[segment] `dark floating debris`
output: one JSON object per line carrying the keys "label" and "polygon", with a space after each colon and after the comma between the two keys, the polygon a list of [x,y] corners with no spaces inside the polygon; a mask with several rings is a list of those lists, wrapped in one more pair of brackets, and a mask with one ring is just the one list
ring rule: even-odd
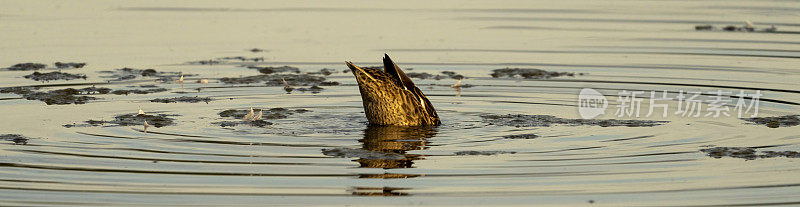
{"label": "dark floating debris", "polygon": [[265,74],[280,73],[290,72],[293,73],[300,73],[300,72],[299,68],[289,66],[273,67],[263,67],[253,66],[249,66],[246,68],[252,69],[256,69],[261,73]]}
{"label": "dark floating debris", "polygon": [[320,71],[316,72],[311,72],[307,74],[315,74],[313,75],[320,74],[326,76],[328,76],[339,71],[335,71],[337,70],[326,68],[322,68],[324,69],[320,69]]}
{"label": "dark floating debris", "polygon": [[111,78],[110,82],[111,81],[121,81],[134,79],[142,77],[152,77],[165,82],[175,80],[181,77],[181,75],[189,77],[190,76],[195,76],[192,74],[183,74],[179,72],[160,72],[153,69],[142,69],[126,68],[122,68],[111,71],[100,71],[100,73],[111,74],[107,76],[100,76],[103,78]]}
{"label": "dark floating debris", "polygon": [[325,82],[326,78],[322,77],[305,74],[274,74],[266,80],[266,85],[271,86],[284,86],[284,80],[289,84],[293,86],[306,86],[319,85]]}
{"label": "dark floating debris", "polygon": [[32,92],[36,90],[38,90],[38,88],[30,87],[6,87],[4,88],[0,88],[0,93],[12,93],[20,95],[27,94]]}
{"label": "dark floating debris", "polygon": [[189,64],[193,64],[208,65],[220,64],[221,63],[220,61],[212,60],[199,60],[201,61],[197,61],[189,62]]}
{"label": "dark floating debris", "polygon": [[86,64],[87,63],[83,63],[65,62],[57,62],[54,64],[57,68],[61,69],[72,68],[83,68]]}
{"label": "dark floating debris", "polygon": [[445,76],[439,75],[435,75],[425,72],[410,72],[405,74],[410,78],[423,79],[430,79],[432,78],[436,80],[440,80],[444,78],[445,78]]}
{"label": "dark floating debris", "polygon": [[263,119],[272,120],[288,118],[291,115],[298,113],[304,113],[309,112],[309,110],[303,109],[292,110],[283,108],[272,108],[270,109],[257,109],[243,110],[231,109],[223,111],[217,114],[221,117],[231,117],[237,119],[241,119],[241,121],[228,121],[216,122],[212,124],[217,124],[223,127],[230,127],[240,125],[248,125],[258,127],[264,127],[270,125],[274,123],[262,120]]}
{"label": "dark floating debris", "polygon": [[87,120],[89,121],[85,121],[85,124],[78,124],[74,123],[72,124],[66,124],[62,126],[66,128],[79,127],[87,127],[100,126],[106,123],[105,121],[91,120]]}
{"label": "dark floating debris", "polygon": [[235,78],[226,77],[219,80],[222,82],[228,84],[247,84],[265,82],[267,86],[285,86],[284,79],[289,85],[296,86],[328,85],[338,85],[338,82],[326,82],[324,77],[317,76],[306,74],[271,74],[267,75],[262,75],[250,76]]}
{"label": "dark floating debris", "polygon": [[503,151],[457,151],[459,152],[454,152],[455,155],[463,156],[464,155],[481,155],[485,156],[503,154],[514,154],[517,152]]}
{"label": "dark floating debris", "polygon": [[35,72],[29,75],[23,76],[25,78],[34,80],[39,81],[43,81],[64,80],[85,79],[87,78],[87,76],[82,74],[76,74],[64,73],[56,71],[52,72],[46,73]]}
{"label": "dark floating debris", "polygon": [[245,62],[262,62],[264,61],[264,57],[259,57],[249,58],[241,56],[234,56],[232,57],[223,57],[212,59],[207,60],[191,61],[186,63],[191,64],[210,65],[236,62],[240,63]]}
{"label": "dark floating debris", "polygon": [[770,128],[787,127],[795,126],[800,125],[800,115],[784,115],[786,116],[768,117],[743,118],[741,119],[755,124],[764,125]]}
{"label": "dark floating debris", "polygon": [[0,139],[1,139],[5,141],[10,141],[14,143],[16,145],[26,145],[29,139],[30,138],[17,134],[2,134],[4,135],[0,135]]}
{"label": "dark floating debris", "polygon": [[412,72],[406,73],[407,76],[411,78],[424,79],[432,79],[439,80],[447,78],[449,78],[458,80],[466,78],[464,76],[451,71],[442,71],[441,73],[444,75],[435,75],[425,72]]}
{"label": "dark floating debris", "polygon": [[610,119],[606,120],[592,119],[570,119],[560,118],[549,115],[524,115],[520,114],[514,115],[509,114],[507,115],[481,115],[484,121],[491,125],[522,127],[548,127],[555,124],[575,126],[586,125],[591,125],[605,127],[617,126],[638,127],[651,127],[668,123],[668,121],[636,120],[620,120]]}
{"label": "dark floating debris", "polygon": [[200,97],[196,96],[194,97],[182,96],[184,97],[164,98],[159,98],[151,100],[150,99],[151,102],[168,103],[175,103],[179,102],[194,103],[203,102],[208,103],[212,101],[213,101],[213,99],[206,97]]}
{"label": "dark floating debris", "polygon": [[800,158],[800,153],[793,151],[767,151],[757,152],[756,148],[748,147],[713,147],[715,148],[702,149],[699,151],[706,153],[710,157],[716,158],[718,159],[724,157],[741,158],[747,160],[754,160],[760,158],[773,158],[777,157],[796,158]]}
{"label": "dark floating debris", "polygon": [[[575,73],[567,72],[552,72],[539,69],[514,68],[504,68],[502,69],[495,69],[491,75],[494,78],[506,77],[513,78],[518,76],[522,77],[526,79],[546,79],[563,76],[571,76],[569,77],[575,76]],[[582,73],[578,75],[583,75]]]}
{"label": "dark floating debris", "polygon": [[19,95],[28,100],[37,100],[42,101],[49,105],[84,104],[88,101],[98,99],[96,98],[85,95],[99,95],[106,94],[127,95],[132,93],[137,94],[146,94],[167,91],[167,89],[161,88],[151,88],[143,90],[139,89],[127,90],[128,89],[118,90],[114,90],[107,88],[90,87],[79,89],[70,88],[54,90],[45,92],[37,91],[39,88],[29,87],[8,87],[6,88],[0,88],[0,93],[13,93]]}
{"label": "dark floating debris", "polygon": [[723,30],[726,31],[736,31],[737,29],[737,27],[735,26],[730,25],[728,26],[723,27]]}
{"label": "dark floating debris", "polygon": [[[282,119],[287,117],[296,113],[304,113],[309,112],[309,110],[303,109],[292,110],[283,108],[272,108],[270,109],[254,109],[255,113],[256,112],[262,111],[263,115],[262,119]],[[232,117],[238,119],[243,119],[246,115],[250,113],[250,110],[246,110],[228,109],[217,114],[221,117]]]}
{"label": "dark floating debris", "polygon": [[228,121],[216,122],[213,124],[217,124],[223,127],[232,127],[240,125],[247,125],[257,127],[263,127],[271,125],[274,123],[262,120],[256,120],[254,121]]}
{"label": "dark floating debris", "polygon": [[115,90],[111,93],[113,94],[118,95],[140,94],[148,94],[153,93],[164,92],[168,90],[164,88],[150,88],[143,90],[139,89],[125,90],[127,89],[119,90]]}
{"label": "dark floating debris", "polygon": [[451,71],[442,71],[441,73],[447,76],[452,79],[459,80],[466,78],[464,76]]}
{"label": "dark floating debris", "polygon": [[521,134],[517,135],[506,135],[502,137],[505,139],[534,139],[539,137],[538,135],[534,134]]}
{"label": "dark floating debris", "polygon": [[322,149],[322,153],[327,156],[343,158],[357,158],[375,160],[400,160],[406,158],[403,155],[395,153],[385,152],[371,151],[363,149],[357,148],[356,149],[350,148],[334,148],[332,149]]}
{"label": "dark floating debris", "polygon": [[249,51],[254,53],[263,52],[264,50],[257,48],[252,48],[254,49],[250,49]]}
{"label": "dark floating debris", "polygon": [[172,125],[174,124],[174,119],[168,117],[177,115],[157,114],[153,115],[145,114],[132,113],[130,114],[126,114],[115,116],[115,121],[107,121],[103,123],[110,124],[115,124],[121,126],[139,126],[143,125],[146,120],[149,126],[154,126],[158,128],[165,126]]}
{"label": "dark floating debris", "polygon": [[331,81],[324,81],[319,83],[319,86],[336,86],[341,84],[339,82]]}
{"label": "dark floating debris", "polygon": [[105,94],[107,94],[112,91],[112,89],[103,87],[98,88],[93,86],[94,87],[89,87],[81,89],[78,89],[81,93],[83,95]]}
{"label": "dark floating debris", "polygon": [[[749,21],[745,21],[745,24],[742,26],[728,25],[720,28],[724,31],[728,31],[733,32],[737,31],[752,32],[778,33],[787,33],[798,34],[798,32],[778,32],[776,26],[772,25],[768,28],[758,29],[753,23]],[[696,25],[694,30],[701,31],[712,31],[716,29],[713,25]]]}
{"label": "dark floating debris", "polygon": [[23,71],[36,70],[43,69],[47,66],[45,64],[37,63],[19,63],[7,68],[8,70],[17,71]]}
{"label": "dark floating debris", "polygon": [[711,25],[696,25],[695,28],[697,30],[712,30],[715,28]]}
{"label": "dark floating debris", "polygon": [[[295,90],[303,92],[310,92],[315,94],[320,92],[325,89],[321,87],[315,85],[308,88],[299,88],[295,89]],[[286,92],[290,92],[292,91],[288,91]]]}
{"label": "dark floating debris", "polygon": [[124,114],[115,116],[114,121],[106,121],[90,120],[85,122],[85,124],[67,124],[62,126],[67,128],[76,127],[84,127],[103,126],[107,125],[112,126],[142,126],[146,124],[147,127],[152,126],[159,128],[165,126],[174,125],[174,119],[168,116],[176,116],[178,115],[158,114],[152,115],[148,114],[132,113],[130,114]]}
{"label": "dark floating debris", "polygon": [[221,82],[228,84],[246,84],[257,83],[265,81],[270,76],[266,75],[255,75],[257,76],[253,76],[239,77],[238,78],[232,77],[224,77],[220,79],[220,83]]}
{"label": "dark floating debris", "polygon": [[99,88],[89,87],[91,88],[77,89],[70,88],[64,89],[54,90],[46,92],[34,92],[32,91],[28,93],[20,94],[24,98],[28,100],[37,100],[42,101],[49,105],[84,104],[90,100],[95,100],[95,97],[85,96],[80,96],[78,95],[100,94],[107,93],[111,89],[105,90],[108,88]]}
{"label": "dark floating debris", "polygon": [[[330,69],[322,69],[318,72],[302,73],[298,68],[289,66],[273,67],[267,67],[247,66],[251,69],[257,69],[262,75],[239,77],[225,77],[220,79],[220,82],[228,84],[250,84],[263,82],[268,86],[283,86],[285,91],[290,94],[294,90],[304,92],[319,93],[324,90],[321,86],[333,86],[341,84],[333,81],[326,81],[326,78],[321,76],[333,74],[334,70]],[[311,86],[306,88],[299,86]]]}
{"label": "dark floating debris", "polygon": [[262,63],[264,60],[264,58],[262,57],[249,58],[241,56],[234,56],[232,57],[226,57],[216,58],[219,60],[236,60],[246,62],[248,61],[257,62],[261,61]]}

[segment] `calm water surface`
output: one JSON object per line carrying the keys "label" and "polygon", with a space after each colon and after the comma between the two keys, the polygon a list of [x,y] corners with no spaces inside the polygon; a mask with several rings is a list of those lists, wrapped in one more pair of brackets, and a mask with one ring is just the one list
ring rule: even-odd
{"label": "calm water surface", "polygon": [[[793,1],[606,1],[531,2],[525,1],[411,2],[399,5],[370,1],[322,2],[253,2],[69,1],[0,1],[0,67],[23,62],[88,62],[85,68],[62,71],[87,74],[87,80],[39,82],[23,78],[31,71],[0,71],[0,86],[43,86],[42,90],[99,86],[117,89],[153,84],[170,90],[154,94],[95,95],[98,99],[82,105],[53,105],[22,99],[16,94],[0,94],[0,134],[21,134],[31,138],[26,145],[0,144],[0,205],[132,206],[149,205],[179,206],[256,205],[510,205],[577,206],[800,205],[800,166],[795,158],[756,159],[712,158],[699,151],[711,146],[748,147],[778,151],[800,151],[800,127],[771,128],[747,123],[735,117],[709,117],[653,116],[639,119],[670,121],[653,127],[611,127],[555,125],[547,127],[502,126],[480,117],[489,114],[552,115],[563,118],[579,118],[576,103],[578,92],[585,87],[599,89],[611,102],[611,108],[597,119],[612,119],[619,91],[715,91],[763,93],[758,116],[798,115],[800,100],[800,37],[800,3]],[[385,51],[402,67],[433,74],[451,70],[467,77],[463,83],[475,86],[458,91],[450,87],[456,80],[414,79],[438,110],[444,124],[438,128],[409,130],[367,126],[357,86],[342,61],[350,60],[360,65],[376,65]],[[186,62],[232,56],[263,57],[260,66],[294,65],[304,72],[334,69],[328,80],[343,83],[315,94],[256,84],[223,84],[218,78],[258,75],[258,71],[235,64],[201,65]],[[293,114],[264,128],[246,126],[222,127],[213,123],[233,119],[218,117],[219,111],[249,107],[303,109],[310,112]],[[137,112],[138,107],[149,113],[175,114],[176,125],[144,130],[142,126],[62,127],[88,120],[112,120],[115,115]],[[125,67],[192,74],[183,85],[143,79],[109,83],[100,71]],[[506,67],[537,68],[585,75],[540,80],[490,77],[491,70]],[[759,28],[777,27],[781,33],[719,31],[725,25],[742,26],[749,19]],[[209,103],[152,103],[151,99],[181,96],[212,97]],[[338,158],[322,151],[334,149],[362,153]],[[506,135],[537,134],[536,139],[504,139]],[[494,155],[461,155],[465,151],[501,151]],[[716,31],[694,31],[694,25],[714,24]],[[394,153],[392,159],[363,152]],[[669,103],[669,112],[677,111],[675,101]],[[210,79],[208,84],[193,83],[200,78]]]}

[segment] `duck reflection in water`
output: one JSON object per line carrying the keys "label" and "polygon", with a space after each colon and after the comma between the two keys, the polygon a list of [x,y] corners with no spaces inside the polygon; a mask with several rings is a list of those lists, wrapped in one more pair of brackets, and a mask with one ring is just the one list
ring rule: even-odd
{"label": "duck reflection in water", "polygon": [[[385,169],[406,168],[412,168],[414,161],[424,159],[421,155],[412,154],[408,154],[407,151],[414,150],[422,150],[427,149],[428,142],[427,139],[436,136],[436,128],[425,126],[414,127],[392,126],[368,126],[364,132],[364,138],[360,140],[363,150],[382,153],[389,153],[402,155],[402,159],[377,159],[373,157],[364,156],[354,161],[360,163],[360,168],[381,168]],[[401,178],[416,177],[420,175],[396,174],[362,174],[360,178]]]}
{"label": "duck reflection in water", "polygon": [[[421,150],[428,149],[428,138],[433,138],[436,134],[436,128],[428,126],[409,127],[399,126],[368,126],[364,131],[364,138],[358,141],[362,143],[362,149],[366,151],[382,154],[388,154],[401,155],[392,159],[387,156],[383,157],[366,155],[360,157],[354,161],[359,163],[361,168],[381,168],[385,169],[408,168],[413,168],[414,161],[425,159],[420,155],[406,153],[411,150]],[[406,188],[382,187],[351,187],[348,191],[357,196],[408,196],[409,194],[402,191],[410,189]],[[358,178],[371,179],[398,179],[418,177],[422,175],[414,174],[383,173],[385,174],[360,174]]]}

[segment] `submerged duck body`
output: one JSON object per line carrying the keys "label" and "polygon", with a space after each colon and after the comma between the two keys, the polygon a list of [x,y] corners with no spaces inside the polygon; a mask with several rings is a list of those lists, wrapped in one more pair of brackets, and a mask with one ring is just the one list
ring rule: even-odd
{"label": "submerged duck body", "polygon": [[347,66],[351,69],[358,83],[366,116],[370,125],[391,126],[435,126],[441,123],[439,118],[432,104],[421,91],[401,69],[390,59],[386,54],[383,59],[384,65],[384,70],[372,68],[362,68],[354,65],[350,62],[346,62]]}

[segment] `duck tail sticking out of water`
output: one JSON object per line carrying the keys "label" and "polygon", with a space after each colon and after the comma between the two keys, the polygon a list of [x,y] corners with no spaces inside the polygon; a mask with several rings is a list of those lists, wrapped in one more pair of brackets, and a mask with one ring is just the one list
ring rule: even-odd
{"label": "duck tail sticking out of water", "polygon": [[412,126],[435,126],[441,123],[437,113],[431,103],[422,92],[400,68],[385,54],[383,60],[384,66],[384,70],[372,68],[362,68],[355,65],[348,61],[346,63],[353,73],[358,83],[366,116],[371,125]]}

